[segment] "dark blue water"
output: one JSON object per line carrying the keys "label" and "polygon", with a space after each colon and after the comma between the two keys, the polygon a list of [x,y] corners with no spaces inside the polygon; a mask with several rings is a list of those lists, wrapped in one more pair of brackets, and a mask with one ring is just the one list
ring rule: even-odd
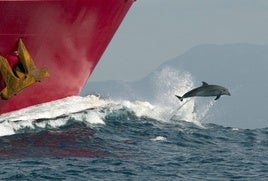
{"label": "dark blue water", "polygon": [[[149,116],[141,116],[128,107],[122,106],[113,109],[117,105],[111,105],[97,109],[87,109],[78,113],[68,114],[53,118],[31,120],[32,126],[24,126],[18,121],[13,124],[14,134],[0,136],[0,180],[244,180],[268,180],[268,128],[258,129],[239,129],[206,123],[202,123],[202,127],[192,122],[187,122],[176,119],[166,121],[155,119]],[[61,122],[65,119],[65,123],[57,126],[35,126],[44,122]],[[92,120],[97,118],[90,114],[100,114],[104,123],[93,124]],[[0,123],[7,125],[8,120]]]}

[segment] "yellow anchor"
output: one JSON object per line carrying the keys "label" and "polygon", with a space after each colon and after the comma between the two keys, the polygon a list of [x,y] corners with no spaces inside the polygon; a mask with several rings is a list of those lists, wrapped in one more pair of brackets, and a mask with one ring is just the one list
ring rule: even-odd
{"label": "yellow anchor", "polygon": [[49,72],[47,68],[45,68],[37,69],[29,53],[21,39],[19,39],[18,46],[18,57],[21,64],[23,68],[19,67],[19,65],[16,65],[12,71],[12,69],[7,60],[7,59],[0,55],[0,71],[1,73],[6,86],[0,93],[0,97],[3,99],[7,100],[21,91],[25,88],[35,83],[35,82],[39,82],[44,78],[49,77]]}

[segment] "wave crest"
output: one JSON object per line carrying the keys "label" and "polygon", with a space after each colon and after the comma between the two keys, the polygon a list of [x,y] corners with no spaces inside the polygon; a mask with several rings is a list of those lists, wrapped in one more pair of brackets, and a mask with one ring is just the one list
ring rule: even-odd
{"label": "wave crest", "polygon": [[192,75],[186,72],[181,72],[168,67],[155,74],[151,80],[153,84],[152,93],[154,98],[150,100],[136,101],[112,99],[103,99],[97,96],[91,95],[85,97],[75,96],[30,107],[6,114],[0,115],[0,136],[16,134],[16,133],[33,132],[49,129],[59,128],[75,122],[79,122],[91,126],[100,125],[105,125],[107,116],[113,115],[118,116],[122,115],[126,117],[123,118],[129,119],[134,116],[139,117],[147,117],[161,122],[168,123],[181,120],[192,122],[200,126],[200,122],[205,116],[208,111],[213,104],[199,105],[197,110],[197,102],[194,98],[184,104],[176,98],[175,94],[181,95],[192,88],[194,87]]}

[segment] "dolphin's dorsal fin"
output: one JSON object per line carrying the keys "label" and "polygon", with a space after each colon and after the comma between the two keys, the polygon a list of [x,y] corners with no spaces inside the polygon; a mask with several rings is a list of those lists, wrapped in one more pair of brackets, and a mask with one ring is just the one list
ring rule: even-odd
{"label": "dolphin's dorsal fin", "polygon": [[208,86],[209,84],[203,81],[202,82],[202,86]]}

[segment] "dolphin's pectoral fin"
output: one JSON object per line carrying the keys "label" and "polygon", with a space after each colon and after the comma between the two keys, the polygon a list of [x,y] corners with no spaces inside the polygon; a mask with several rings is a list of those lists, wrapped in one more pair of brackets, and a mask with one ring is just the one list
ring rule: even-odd
{"label": "dolphin's pectoral fin", "polygon": [[216,95],[218,96],[214,99],[217,100],[219,99],[221,95]]}
{"label": "dolphin's pectoral fin", "polygon": [[181,101],[183,101],[183,97],[181,97],[177,95],[174,95]]}
{"label": "dolphin's pectoral fin", "polygon": [[202,86],[207,86],[210,85],[206,82],[202,81]]}

